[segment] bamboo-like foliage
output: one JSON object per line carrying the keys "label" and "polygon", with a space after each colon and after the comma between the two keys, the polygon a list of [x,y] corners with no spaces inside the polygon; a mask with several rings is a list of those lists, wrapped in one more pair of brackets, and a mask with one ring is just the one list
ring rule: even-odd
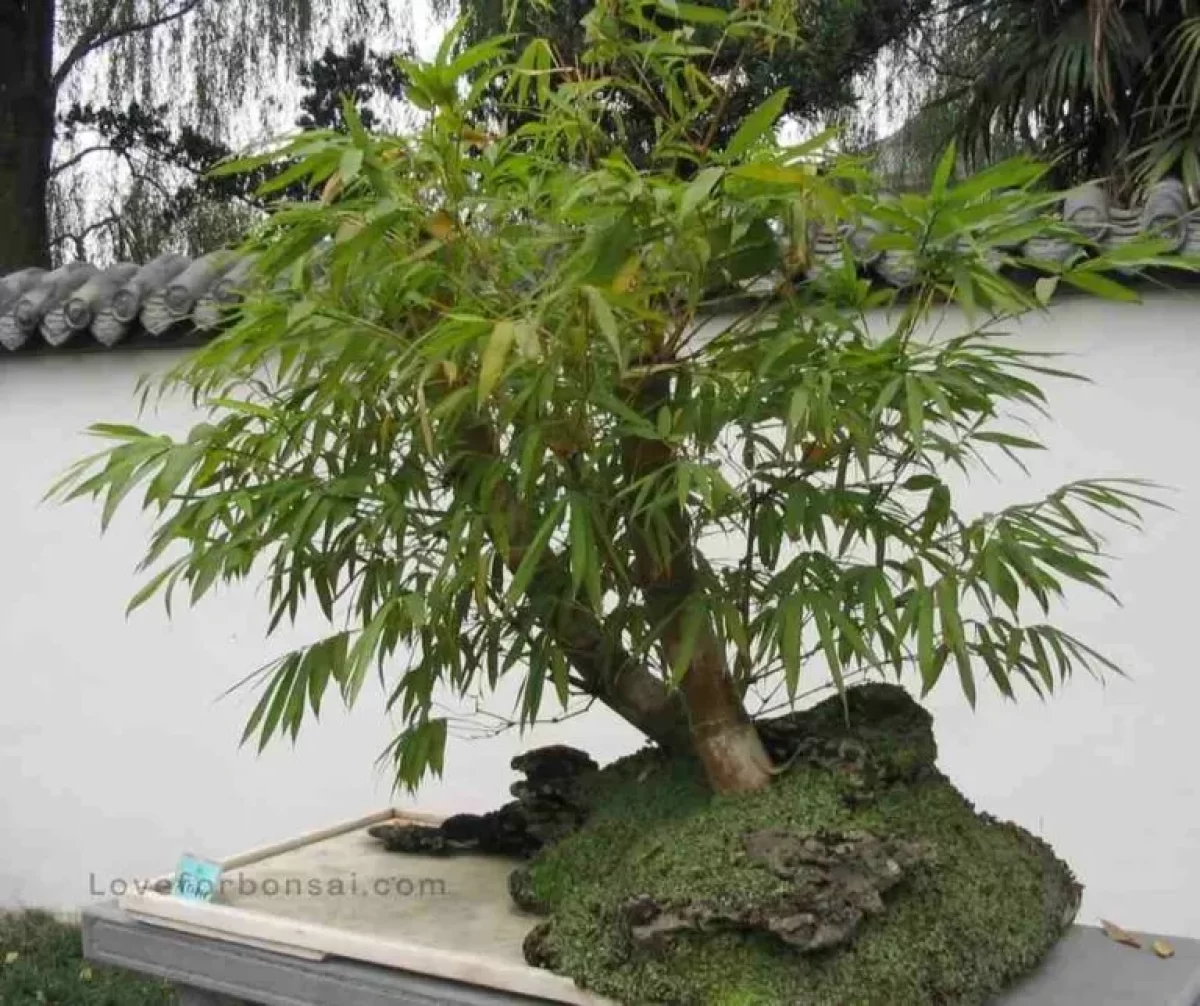
{"label": "bamboo-like foliage", "polygon": [[[1012,317],[1040,309],[1058,280],[1093,294],[1131,297],[1107,272],[1172,262],[1144,243],[1098,259],[1057,222],[1037,164],[1018,159],[956,183],[949,150],[928,193],[888,199],[855,160],[827,155],[822,140],[782,147],[773,129],[788,96],[780,91],[740,121],[719,151],[705,142],[722,121],[730,83],[704,75],[691,28],[698,23],[770,46],[788,45],[792,23],[749,2],[729,13],[675,0],[604,0],[587,19],[587,47],[578,65],[559,66],[538,40],[511,54],[503,37],[462,50],[451,36],[431,65],[405,65],[411,97],[427,114],[413,136],[369,136],[347,107],[351,135],[311,131],[230,169],[296,159],[275,186],[307,181],[323,198],[280,207],[249,239],[263,279],[228,332],[190,357],[165,382],[212,409],[183,439],[107,424],[93,430],[111,444],[68,474],[58,493],[102,499],[104,522],[136,492],[158,521],[144,566],[153,576],[131,603],[183,592],[193,604],[218,584],[266,576],[273,626],[315,603],[332,622],[328,638],[285,654],[255,677],[261,692],[246,738],[294,735],[334,690],[351,703],[376,669],[404,726],[389,752],[405,785],[441,770],[447,728],[436,698],[495,688],[507,674],[520,677],[522,723],[578,693],[607,703],[662,744],[679,743],[677,687],[715,660],[739,697],[764,684],[793,697],[828,670],[838,688],[860,674],[915,674],[926,691],[949,669],[971,702],[984,681],[1011,697],[1020,683],[1044,694],[1078,667],[1100,674],[1111,663],[1047,619],[1054,603],[1071,584],[1109,590],[1095,516],[1135,522],[1145,488],[1136,482],[1075,482],[1037,501],[978,517],[957,510],[949,473],[1038,448],[1009,412],[1046,403],[1037,381],[1060,370],[1002,336]],[[874,249],[911,256],[917,280],[905,298],[860,279],[850,262],[807,279],[813,232],[869,219],[887,224]],[[1022,264],[1010,250],[1036,234],[1078,242],[1080,254],[1031,289],[995,267]],[[651,163],[637,168],[600,124],[623,106],[651,108],[659,125]],[[496,83],[538,115],[511,135],[493,135],[475,110]],[[969,320],[955,338],[927,339],[926,322],[952,301]],[[739,291],[767,280],[776,296],[746,299]]]}

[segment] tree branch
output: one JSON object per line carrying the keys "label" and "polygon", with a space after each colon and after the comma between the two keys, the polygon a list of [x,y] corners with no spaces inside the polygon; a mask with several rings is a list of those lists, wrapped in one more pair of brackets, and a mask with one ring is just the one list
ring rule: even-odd
{"label": "tree branch", "polygon": [[117,148],[109,144],[103,144],[86,148],[64,161],[53,166],[50,171],[50,177],[53,178],[75,166],[92,154],[104,152],[116,152]]}
{"label": "tree branch", "polygon": [[76,41],[54,73],[52,79],[52,89],[57,90],[82,59],[101,48],[124,37],[143,32],[147,32],[183,18],[199,6],[205,0],[184,0],[178,9],[144,21],[132,21],[116,26],[106,28],[112,20],[120,0],[109,0],[103,12],[96,17],[92,24]]}

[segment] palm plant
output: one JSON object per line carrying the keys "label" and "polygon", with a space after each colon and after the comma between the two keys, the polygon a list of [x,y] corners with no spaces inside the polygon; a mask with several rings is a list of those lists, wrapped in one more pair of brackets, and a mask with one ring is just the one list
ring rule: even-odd
{"label": "palm plant", "polygon": [[986,155],[998,141],[1017,138],[1041,153],[1056,156],[1061,182],[1075,182],[1103,175],[1124,195],[1169,173],[1180,173],[1193,193],[1200,185],[1197,111],[1200,107],[1200,5],[1189,0],[953,0],[947,13],[954,28],[945,36],[961,47],[964,36],[981,43],[971,47],[979,60],[968,82],[948,91],[946,100],[961,103],[960,129],[970,148]]}

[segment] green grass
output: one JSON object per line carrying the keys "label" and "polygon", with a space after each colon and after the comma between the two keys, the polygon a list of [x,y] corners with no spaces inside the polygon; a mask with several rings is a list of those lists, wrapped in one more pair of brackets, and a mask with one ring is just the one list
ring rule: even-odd
{"label": "green grass", "polygon": [[63,922],[44,912],[27,911],[8,914],[0,912],[0,1006],[174,1006],[177,997],[166,983],[147,980],[127,972],[90,965],[82,956],[80,927]]}

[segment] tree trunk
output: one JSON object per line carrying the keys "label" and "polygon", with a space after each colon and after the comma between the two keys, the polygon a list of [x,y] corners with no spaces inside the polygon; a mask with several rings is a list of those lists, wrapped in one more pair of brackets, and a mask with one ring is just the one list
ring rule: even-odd
{"label": "tree trunk", "polygon": [[[574,605],[567,611],[562,606],[572,598],[571,578],[564,560],[549,547],[542,554],[536,575],[543,588],[539,593],[553,603],[538,619],[544,630],[553,636],[578,678],[581,690],[602,702],[665,751],[680,752],[688,750],[692,736],[680,694],[671,691],[634,658],[604,628],[592,610]],[[534,532],[527,513],[509,484],[503,480],[491,489],[494,501],[508,512],[507,552],[503,558],[510,571],[518,569]],[[466,453],[482,459],[494,459],[497,453],[492,430],[481,423],[463,430],[462,443]],[[453,482],[467,473],[451,471],[448,476]]]}
{"label": "tree trunk", "polygon": [[[772,778],[770,758],[747,714],[728,669],[725,650],[710,616],[704,613],[681,683],[693,747],[715,792],[725,794],[756,791],[767,786]],[[669,665],[675,668],[683,654],[687,604],[698,588],[688,514],[673,502],[665,508],[672,546],[670,556],[660,556],[635,520],[628,522],[635,558],[635,578],[644,595],[652,623],[663,625],[662,644]],[[625,475],[631,484],[667,470],[674,460],[670,447],[661,441],[630,437],[623,447]],[[630,404],[653,423],[660,407],[669,403],[671,389],[670,378],[662,372],[642,380],[629,394]]]}
{"label": "tree trunk", "polygon": [[55,97],[52,76],[55,0],[0,0],[0,221],[0,275],[31,266],[49,267],[48,191],[55,122]]}

